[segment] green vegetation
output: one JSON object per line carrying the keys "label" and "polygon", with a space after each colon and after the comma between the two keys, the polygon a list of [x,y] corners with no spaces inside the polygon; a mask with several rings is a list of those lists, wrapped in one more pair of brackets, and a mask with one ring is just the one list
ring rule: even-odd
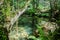
{"label": "green vegetation", "polygon": [[0,0],[0,40],[60,40],[60,1],[58,0]]}

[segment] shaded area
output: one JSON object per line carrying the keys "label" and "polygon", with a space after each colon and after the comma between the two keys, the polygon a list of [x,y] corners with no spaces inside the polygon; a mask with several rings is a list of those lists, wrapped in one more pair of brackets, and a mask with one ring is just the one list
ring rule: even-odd
{"label": "shaded area", "polygon": [[0,27],[0,40],[9,40],[8,33],[8,32],[6,28]]}

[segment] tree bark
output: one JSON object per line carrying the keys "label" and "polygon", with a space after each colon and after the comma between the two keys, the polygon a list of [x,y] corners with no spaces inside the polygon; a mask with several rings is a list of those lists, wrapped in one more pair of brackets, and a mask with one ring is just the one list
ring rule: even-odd
{"label": "tree bark", "polygon": [[7,28],[7,30],[11,30],[11,29],[13,25],[18,19],[26,10],[28,6],[31,1],[32,0],[28,0],[28,1],[22,11],[19,10],[17,14],[16,13],[15,17],[11,18],[9,23],[5,23],[7,24],[3,26]]}

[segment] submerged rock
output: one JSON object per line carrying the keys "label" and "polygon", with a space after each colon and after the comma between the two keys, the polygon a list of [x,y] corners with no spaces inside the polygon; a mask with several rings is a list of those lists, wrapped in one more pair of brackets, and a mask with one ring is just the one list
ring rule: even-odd
{"label": "submerged rock", "polygon": [[29,29],[29,30],[26,30],[26,27],[24,28],[24,27],[18,27],[18,28],[16,27],[13,28],[13,30],[9,33],[9,40],[26,40],[28,37],[30,33],[28,32],[30,30],[30,28],[27,28],[27,29]]}

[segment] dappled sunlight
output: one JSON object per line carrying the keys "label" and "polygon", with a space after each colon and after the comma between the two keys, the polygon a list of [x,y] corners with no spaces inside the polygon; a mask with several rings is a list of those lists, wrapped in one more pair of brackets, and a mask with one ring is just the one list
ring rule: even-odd
{"label": "dappled sunlight", "polygon": [[0,0],[0,40],[60,40],[60,1],[58,0]]}

